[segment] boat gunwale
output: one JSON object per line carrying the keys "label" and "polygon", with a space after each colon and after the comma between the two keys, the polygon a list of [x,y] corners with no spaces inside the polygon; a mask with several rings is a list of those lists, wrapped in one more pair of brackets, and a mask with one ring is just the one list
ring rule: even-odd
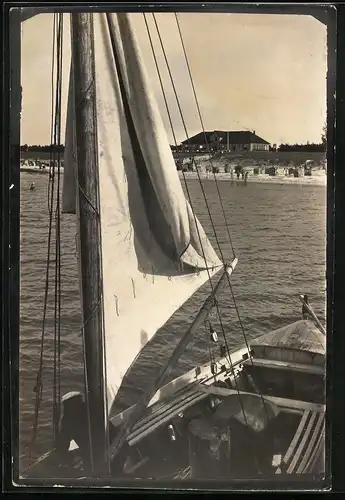
{"label": "boat gunwale", "polygon": [[288,361],[274,360],[266,358],[259,358],[253,357],[251,361],[247,360],[243,364],[252,364],[259,367],[266,368],[270,368],[280,370],[287,370],[304,373],[308,373],[318,375],[323,375],[325,372],[325,367],[318,364],[311,364],[294,362]]}
{"label": "boat gunwale", "polygon": [[[215,375],[210,372],[210,361],[202,365],[198,365],[189,371],[174,379],[163,386],[159,389],[151,400],[147,408],[153,413],[155,405],[159,403],[164,404],[164,400],[170,397],[172,397],[173,393],[168,394],[164,393],[167,389],[176,387],[177,381],[185,382],[175,393],[188,388],[188,386],[197,385],[201,383],[209,382],[209,384],[216,379],[220,380],[232,373],[232,368],[236,367],[245,361],[244,357],[247,353],[249,357],[249,350],[244,345],[233,351],[230,355],[232,366],[231,368],[228,357],[219,358],[215,363],[221,368],[223,366],[229,366],[225,371],[220,371]],[[110,421],[115,427],[123,423],[123,422],[134,409],[135,405],[130,406],[130,407],[115,415],[110,417]],[[237,356],[242,356],[238,359],[236,359]],[[196,374],[199,370],[201,371],[197,374]],[[146,413],[143,418],[148,414]]]}
{"label": "boat gunwale", "polygon": [[[208,389],[208,395],[227,391],[228,395],[233,394],[254,394],[249,392],[235,390],[216,387],[212,387],[212,383],[216,381],[221,381],[227,378],[233,379],[245,365],[255,362],[255,357],[250,358],[251,351],[251,347],[242,346],[235,349],[230,353],[231,363],[229,363],[229,357],[222,357],[215,361],[216,365],[221,369],[215,375],[211,371],[211,366],[209,361],[201,365],[198,365],[189,371],[172,380],[160,388],[152,398],[147,408],[145,415],[135,424],[134,431],[129,434],[127,441],[130,445],[135,444],[152,432],[160,426],[159,422],[154,422],[154,428],[150,431],[150,419],[157,417],[156,412],[161,410],[163,415],[168,408],[169,400],[172,396],[183,395],[187,398],[189,390],[193,388],[193,393],[202,392]],[[283,398],[262,394],[262,397],[275,403],[281,411],[302,414],[307,410],[319,413],[325,413],[326,405],[306,402],[293,399]],[[110,417],[110,422],[116,427],[122,424],[134,409],[136,405],[133,405],[123,411]],[[33,467],[51,456],[52,452],[50,451],[38,459],[36,463],[24,472],[24,476]],[[72,441],[69,449],[69,453],[73,454],[77,453],[78,447],[74,441]],[[191,398],[190,403],[185,409],[187,409],[203,398]],[[170,389],[176,389],[176,382],[181,384],[175,392],[167,393]],[[145,428],[143,432],[140,424],[143,419]],[[317,447],[321,446],[321,442],[319,438]],[[309,462],[314,459],[313,456],[309,458]],[[225,364],[226,370],[222,369]]]}

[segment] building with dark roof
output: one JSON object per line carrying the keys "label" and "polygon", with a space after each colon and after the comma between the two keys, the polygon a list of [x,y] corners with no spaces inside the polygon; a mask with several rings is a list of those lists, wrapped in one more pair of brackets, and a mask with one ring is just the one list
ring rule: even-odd
{"label": "building with dark roof", "polygon": [[203,150],[239,152],[252,151],[269,151],[270,143],[260,137],[253,131],[220,131],[216,130],[211,132],[209,131],[199,133],[189,139],[182,142],[182,149],[190,151],[203,151]]}

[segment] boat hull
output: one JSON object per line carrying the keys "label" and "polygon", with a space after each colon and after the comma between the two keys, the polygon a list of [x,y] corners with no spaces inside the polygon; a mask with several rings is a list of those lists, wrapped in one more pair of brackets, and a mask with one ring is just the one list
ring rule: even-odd
{"label": "boat hull", "polygon": [[[209,363],[197,367],[163,386],[151,399],[145,414],[130,431],[124,453],[114,459],[109,476],[112,480],[135,479],[206,479],[201,472],[204,466],[197,457],[206,454],[195,451],[214,447],[214,439],[206,440],[207,432],[203,434],[190,430],[193,425],[209,427],[218,406],[231,399],[259,401],[277,408],[277,415],[268,422],[268,429],[246,432],[246,425],[233,418],[226,419],[226,427],[231,437],[227,445],[233,450],[220,460],[219,450],[210,456],[208,470],[211,479],[239,479],[271,476],[276,474],[295,475],[307,474],[322,477],[325,469],[324,458],[324,374],[320,361],[322,357],[320,347],[318,363],[306,363],[305,352],[293,362],[277,361],[277,352],[266,360],[258,346],[264,346],[267,339],[260,337],[259,342],[253,342],[249,349],[242,347],[233,352],[230,357],[220,358],[213,366]],[[23,474],[23,479],[62,478],[74,478],[80,480],[90,477],[90,473],[84,469],[78,448],[73,441],[70,447],[68,464],[61,464],[54,453],[49,453]],[[314,324],[301,321],[287,327],[283,333],[285,351],[296,347],[296,331],[300,332],[300,341],[306,350],[307,345],[303,336],[313,333]],[[134,406],[111,417],[111,425],[115,435],[134,410]],[[306,390],[299,393],[303,398],[291,398],[291,384],[291,380]],[[277,335],[270,334],[270,348],[280,348],[277,338],[283,334],[280,328]],[[243,444],[247,439],[249,448],[255,446],[248,455]],[[249,467],[250,458],[257,453],[259,458]],[[312,376],[314,392],[306,385]],[[272,388],[271,382],[272,374],[278,383]],[[260,421],[258,412],[253,421]],[[258,358],[252,354],[257,350]],[[244,460],[238,459],[243,454]]]}

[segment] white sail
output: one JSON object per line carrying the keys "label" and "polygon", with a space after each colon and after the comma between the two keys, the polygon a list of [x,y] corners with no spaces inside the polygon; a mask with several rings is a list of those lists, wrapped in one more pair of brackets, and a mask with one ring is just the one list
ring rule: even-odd
{"label": "white sail", "polygon": [[[98,154],[100,190],[104,315],[107,383],[109,410],[125,374],[143,347],[178,308],[211,276],[220,268],[221,263],[184,195],[166,133],[131,25],[129,14],[112,14],[113,27],[109,29],[106,14],[94,14]],[[70,98],[67,128],[63,206],[66,211],[75,210],[75,162],[73,158],[73,102]],[[111,32],[118,57],[119,73],[115,63]]]}

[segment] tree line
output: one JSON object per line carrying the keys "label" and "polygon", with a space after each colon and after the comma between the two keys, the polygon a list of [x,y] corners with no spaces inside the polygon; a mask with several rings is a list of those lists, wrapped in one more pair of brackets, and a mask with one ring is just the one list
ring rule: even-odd
{"label": "tree line", "polygon": [[270,150],[283,151],[299,151],[322,152],[326,152],[327,146],[327,124],[325,123],[323,127],[321,138],[321,143],[312,143],[308,142],[305,144],[281,144],[277,147],[277,145],[273,145],[277,148],[270,147]]}
{"label": "tree line", "polygon": [[20,147],[22,152],[26,152],[30,151],[35,152],[58,152],[63,153],[64,151],[64,146],[63,144],[57,145],[52,145],[54,144],[48,145],[29,145],[25,144]]}
{"label": "tree line", "polygon": [[280,152],[289,151],[296,151],[317,152],[326,152],[326,144],[324,143],[319,144],[315,143],[308,143],[306,144],[281,144],[278,146],[274,147],[274,145],[270,147],[271,152],[272,151],[282,151]]}
{"label": "tree line", "polygon": [[[321,152],[326,152],[326,138],[324,134],[321,144],[307,142],[306,144],[282,144],[278,145],[274,144],[270,147],[270,151],[298,151]],[[25,144],[20,147],[22,152],[47,152],[64,153],[64,144],[56,145],[29,145]],[[172,150],[176,150],[176,146],[172,146]]]}

